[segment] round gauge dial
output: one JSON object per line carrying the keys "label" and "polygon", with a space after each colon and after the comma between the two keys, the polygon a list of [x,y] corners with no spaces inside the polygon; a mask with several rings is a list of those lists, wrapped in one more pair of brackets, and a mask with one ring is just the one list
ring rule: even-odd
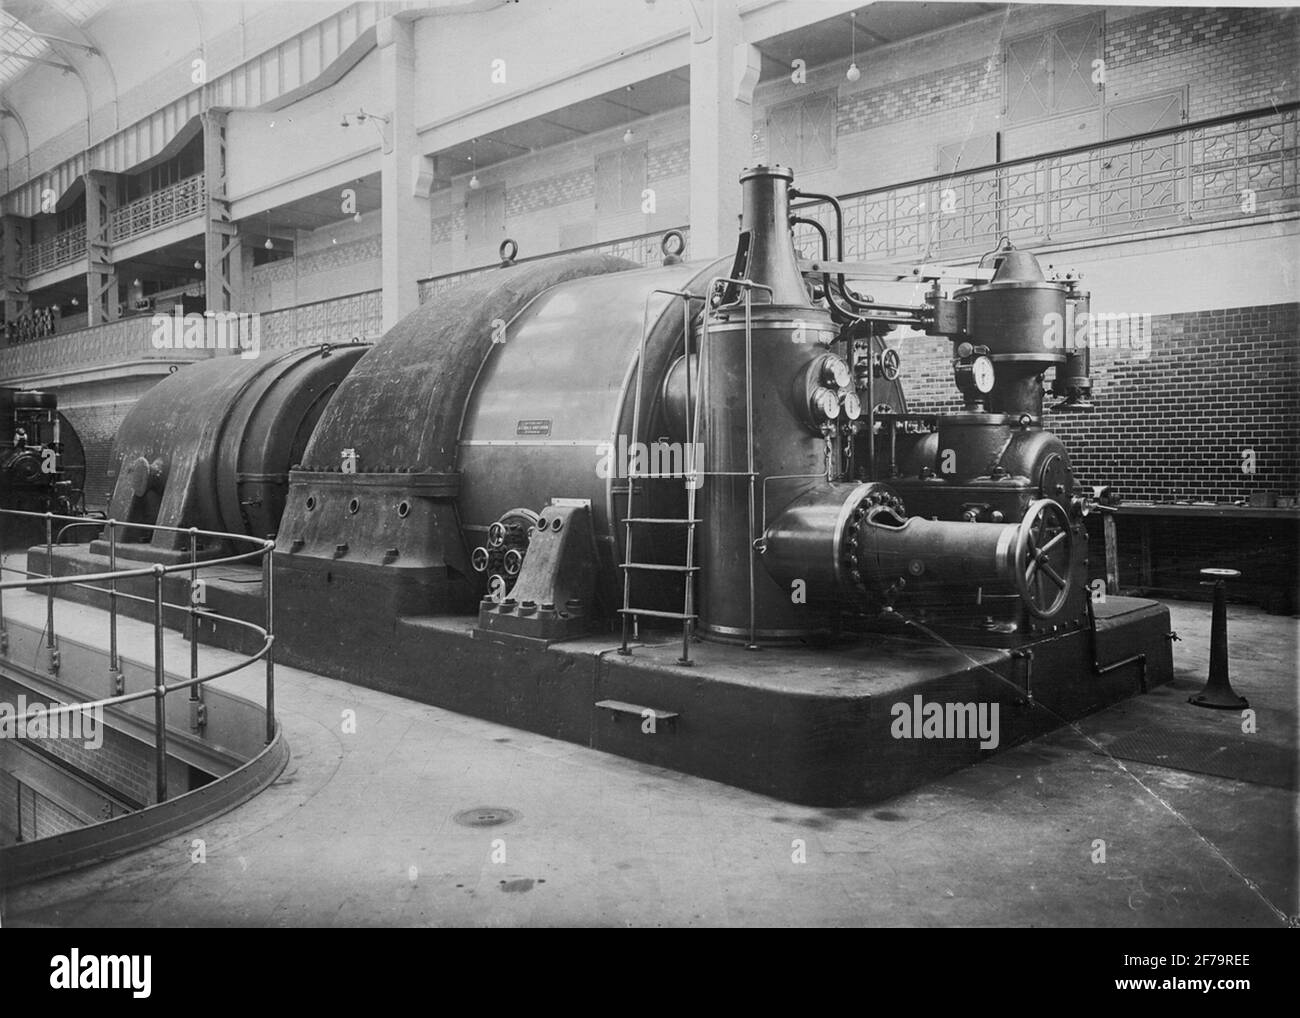
{"label": "round gauge dial", "polygon": [[838,388],[844,388],[850,386],[852,382],[852,374],[847,364],[840,357],[833,355],[829,355],[823,361],[823,380],[828,384]]}
{"label": "round gauge dial", "polygon": [[994,365],[989,357],[980,354],[971,364],[971,377],[975,387],[980,392],[986,394],[993,390],[996,378]]}
{"label": "round gauge dial", "polygon": [[832,420],[838,417],[840,410],[840,404],[837,394],[832,390],[825,388],[818,388],[813,395],[812,401],[814,409],[825,419]]}
{"label": "round gauge dial", "polygon": [[848,392],[843,395],[843,411],[846,418],[851,421],[857,420],[861,416],[862,410],[861,401],[855,392]]}

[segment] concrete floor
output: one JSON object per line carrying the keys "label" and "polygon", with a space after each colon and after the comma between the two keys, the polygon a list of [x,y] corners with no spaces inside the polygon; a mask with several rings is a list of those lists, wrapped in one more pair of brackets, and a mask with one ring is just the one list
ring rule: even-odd
{"label": "concrete floor", "polygon": [[[1257,712],[1258,734],[1242,735],[1240,714],[1193,709],[1185,699],[1203,684],[1208,657],[1209,605],[1174,602],[1175,682],[892,801],[861,809],[813,809],[793,805],[290,669],[278,669],[277,700],[293,759],[277,782],[254,800],[214,821],[123,859],[11,891],[0,905],[5,926],[589,925],[606,926],[880,925],[1178,927],[1280,926],[1299,912],[1296,894],[1297,621],[1234,605],[1230,623],[1233,682]],[[1108,757],[1099,747],[1147,730],[1181,733],[1210,758],[1250,739],[1268,764],[1249,781]],[[463,827],[453,816],[476,807],[503,807],[519,814],[501,827]],[[125,653],[150,647],[144,626],[126,622]],[[258,701],[258,676],[234,676],[225,681]],[[63,632],[94,610],[60,604]],[[190,861],[194,839],[205,842],[206,863]],[[343,732],[346,711],[355,712],[356,733]],[[1098,840],[1105,841],[1105,861],[1095,861]]]}

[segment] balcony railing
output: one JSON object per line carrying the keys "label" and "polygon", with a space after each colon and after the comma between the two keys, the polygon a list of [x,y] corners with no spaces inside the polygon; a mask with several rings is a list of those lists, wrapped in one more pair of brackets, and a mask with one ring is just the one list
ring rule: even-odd
{"label": "balcony railing", "polygon": [[[644,266],[660,263],[663,256],[660,244],[666,231],[661,230],[591,244],[555,252],[517,259],[518,264],[580,253],[607,254],[625,258]],[[453,287],[472,277],[500,268],[499,262],[419,280],[419,300],[421,305],[437,294]],[[689,244],[689,226],[680,226],[675,229],[682,233],[684,246]],[[687,252],[683,250],[682,257],[686,257]]]}
{"label": "balcony railing", "polygon": [[205,211],[206,195],[206,180],[204,174],[198,174],[167,186],[117,208],[110,215],[110,241],[116,243],[157,230],[181,221],[201,215]]}
{"label": "balcony railing", "polygon": [[0,349],[0,384],[50,376],[65,372],[99,368],[116,368],[145,361],[164,361],[177,364],[210,357],[213,352],[205,349],[159,349],[153,344],[155,328],[150,315],[138,315],[73,332],[64,333]]}
{"label": "balcony railing", "polygon": [[84,223],[52,236],[32,246],[27,252],[22,262],[21,271],[24,275],[31,276],[76,262],[86,257],[86,228]]}
{"label": "balcony railing", "polygon": [[340,344],[377,338],[382,333],[382,290],[372,290],[263,313],[260,317],[261,343],[264,348],[280,349],[325,343]]}
{"label": "balcony railing", "polygon": [[[206,179],[202,173],[177,182],[117,208],[110,215],[110,242],[121,242],[203,214],[206,200]],[[20,271],[28,277],[83,260],[87,253],[86,225],[82,223],[30,246],[23,258]]]}
{"label": "balcony railing", "polygon": [[[845,257],[854,260],[881,258],[955,259],[989,251],[1004,234],[1023,247],[1081,242],[1137,234],[1151,230],[1248,220],[1300,211],[1298,124],[1300,103],[1216,119],[856,193],[843,196]],[[833,213],[825,204],[801,207],[800,213],[833,228]],[[797,244],[812,254],[817,237],[809,226],[796,229]]]}

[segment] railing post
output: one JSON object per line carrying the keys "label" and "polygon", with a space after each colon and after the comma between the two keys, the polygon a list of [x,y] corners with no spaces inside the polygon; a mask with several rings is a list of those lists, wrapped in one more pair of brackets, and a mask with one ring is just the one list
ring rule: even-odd
{"label": "railing post", "polygon": [[265,626],[268,644],[266,656],[266,741],[268,745],[273,741],[275,732],[274,697],[273,573],[272,560],[273,542],[268,541],[263,553],[263,592],[265,607]]}
{"label": "railing post", "polygon": [[[6,655],[8,648],[7,632],[4,621],[3,602],[3,588],[0,586],[0,655]],[[0,583],[3,583],[4,577],[3,558],[5,527],[5,512],[0,509]]]}
{"label": "railing post", "polygon": [[164,655],[163,586],[165,567],[159,563],[153,566],[154,582],[154,640],[155,758],[156,802],[161,803],[167,800],[166,729]]}
{"label": "railing post", "polygon": [[[117,625],[118,615],[116,577],[111,575],[109,581],[110,645],[110,674],[113,695],[120,695],[123,691],[121,680],[121,672],[118,651],[118,632]],[[109,543],[109,568],[111,574],[115,574],[117,569],[116,536],[116,520],[110,519],[107,523]]]}
{"label": "railing post", "polygon": [[[190,657],[190,680],[198,679],[198,638],[199,616],[196,601],[197,565],[197,528],[191,527],[189,533],[190,580],[189,591]],[[190,726],[192,731],[200,731],[203,726],[203,717],[201,688],[199,684],[190,685]]]}
{"label": "railing post", "polygon": [[1051,199],[1051,188],[1052,158],[1049,157],[1041,161],[1042,171],[1041,185],[1042,191],[1042,234],[1044,241],[1050,241],[1052,234]]}
{"label": "railing post", "polygon": [[[47,647],[51,652],[51,663],[57,672],[57,658],[54,653],[55,643],[54,604],[54,584],[49,584],[46,589],[47,613],[46,625],[47,635]],[[53,534],[52,527],[53,515],[47,511],[45,515],[47,578],[52,578],[53,574],[52,550],[53,544]]]}

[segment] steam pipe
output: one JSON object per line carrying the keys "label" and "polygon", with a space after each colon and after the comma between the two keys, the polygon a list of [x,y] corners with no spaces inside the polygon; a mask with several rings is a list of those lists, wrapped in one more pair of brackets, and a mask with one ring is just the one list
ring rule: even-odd
{"label": "steam pipe", "polygon": [[[836,216],[836,261],[844,262],[843,233],[843,217],[842,208],[837,198],[831,195],[804,191],[792,186],[789,192],[792,198],[806,198],[830,204]],[[878,307],[872,302],[864,302],[854,297],[849,290],[843,273],[837,273],[837,280],[842,295],[852,308],[863,310],[870,310]],[[832,305],[840,309],[832,300]],[[861,317],[852,314],[851,317]]]}

